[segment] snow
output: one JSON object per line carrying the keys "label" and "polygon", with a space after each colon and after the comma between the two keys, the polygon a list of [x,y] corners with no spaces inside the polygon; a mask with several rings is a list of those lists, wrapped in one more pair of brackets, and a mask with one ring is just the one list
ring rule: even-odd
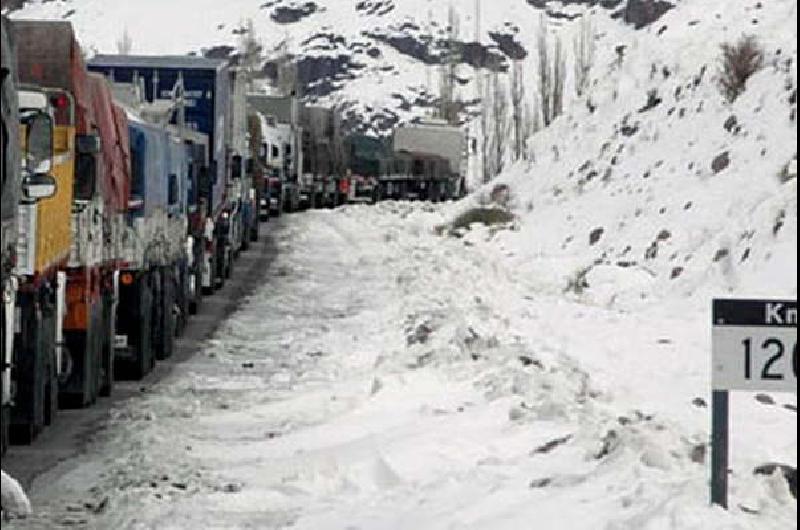
{"label": "snow", "polygon": [[30,501],[17,480],[0,469],[0,491],[2,491],[2,495],[0,503],[4,516],[13,517],[25,517],[31,514],[31,509]]}
{"label": "snow", "polygon": [[[43,526],[81,521],[95,527],[365,529],[516,529],[520,528],[619,529],[797,529],[797,505],[782,477],[753,475],[755,467],[773,461],[797,467],[796,395],[771,394],[772,405],[745,392],[731,395],[731,511],[708,506],[711,298],[720,296],[797,298],[797,227],[796,122],[791,120],[788,83],[796,87],[796,2],[763,2],[683,1],[654,27],[636,33],[600,16],[592,114],[581,101],[569,101],[568,112],[530,141],[531,161],[510,167],[497,182],[509,184],[516,221],[512,227],[474,227],[459,238],[435,230],[469,207],[486,202],[491,185],[459,204],[385,203],[289,216],[270,228],[279,252],[266,280],[197,355],[148,392],[116,407],[83,456],[60,466],[37,481],[30,496],[36,511],[28,520]],[[765,47],[768,66],[749,81],[747,91],[732,105],[723,101],[716,84],[719,45],[745,33],[755,33]],[[313,15],[299,24],[347,24],[331,2],[329,13]],[[728,151],[729,167],[715,174],[711,160]],[[653,88],[663,100],[656,108],[640,112]],[[615,46],[627,47],[621,66],[615,66]],[[725,130],[731,115],[742,129]],[[630,137],[621,132],[624,124],[637,129]],[[109,22],[107,40],[118,33]]]}

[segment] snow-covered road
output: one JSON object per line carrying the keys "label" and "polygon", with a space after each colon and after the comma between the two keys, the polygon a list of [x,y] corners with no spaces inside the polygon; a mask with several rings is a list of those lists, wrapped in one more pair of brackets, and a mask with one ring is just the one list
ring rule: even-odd
{"label": "snow-covered road", "polygon": [[81,526],[99,528],[495,529],[796,528],[796,506],[781,478],[752,478],[752,466],[768,461],[796,462],[796,413],[778,404],[766,406],[748,396],[733,404],[736,412],[759,423],[734,439],[732,492],[737,504],[759,514],[708,509],[705,454],[709,411],[696,399],[706,397],[708,384],[707,329],[696,313],[659,308],[633,313],[580,304],[542,288],[510,251],[489,243],[491,232],[477,229],[463,239],[438,236],[434,230],[456,207],[385,203],[372,207],[354,207],[294,215],[271,227],[279,251],[266,280],[198,353],[145,393],[115,406],[82,457],[68,461],[36,480],[31,496],[35,515],[13,527]]}

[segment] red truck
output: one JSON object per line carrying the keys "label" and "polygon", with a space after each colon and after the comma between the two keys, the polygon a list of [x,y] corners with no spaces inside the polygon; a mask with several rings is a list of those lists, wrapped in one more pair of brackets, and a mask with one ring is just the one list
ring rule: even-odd
{"label": "red truck", "polygon": [[66,267],[66,313],[63,323],[63,355],[70,367],[59,387],[59,401],[62,406],[81,407],[92,403],[98,395],[110,392],[113,375],[113,321],[117,272],[120,260],[119,245],[130,188],[125,149],[126,143],[119,120],[124,115],[114,109],[108,87],[102,78],[89,75],[70,23],[58,21],[14,21],[17,44],[19,75],[22,82],[45,88],[64,104],[56,115],[56,124],[62,123],[74,129],[74,140],[68,149],[74,159],[74,183],[71,218],[72,230],[71,250]]}

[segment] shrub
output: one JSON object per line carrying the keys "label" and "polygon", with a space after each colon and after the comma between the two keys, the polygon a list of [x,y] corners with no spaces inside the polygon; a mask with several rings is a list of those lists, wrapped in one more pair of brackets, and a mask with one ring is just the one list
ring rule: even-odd
{"label": "shrub", "polygon": [[513,214],[502,208],[485,208],[482,207],[470,209],[459,215],[452,223],[450,230],[451,234],[461,229],[469,229],[471,225],[476,223],[483,224],[487,226],[500,225],[504,225],[512,222],[515,218]]}
{"label": "shrub", "polygon": [[751,76],[763,67],[764,61],[764,53],[755,36],[745,35],[735,44],[726,43],[722,45],[722,62],[720,76],[720,84],[724,96],[731,102],[744,92],[747,81]]}

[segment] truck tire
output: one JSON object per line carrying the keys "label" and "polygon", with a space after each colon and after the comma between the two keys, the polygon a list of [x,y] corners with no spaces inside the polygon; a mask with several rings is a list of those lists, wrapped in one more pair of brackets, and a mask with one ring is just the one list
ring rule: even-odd
{"label": "truck tire", "polygon": [[101,334],[102,343],[101,348],[100,381],[98,395],[102,397],[109,397],[112,393],[114,378],[114,340],[115,330],[112,325],[114,320],[112,315],[113,303],[113,293],[104,293],[103,298],[103,313],[102,328],[105,332]]}
{"label": "truck tire", "polygon": [[0,411],[0,456],[4,456],[8,448],[9,442],[9,428],[11,420],[11,411],[10,407],[3,405]]}
{"label": "truck tire", "polygon": [[155,361],[155,357],[153,352],[152,331],[152,321],[150,317],[153,312],[154,292],[153,278],[152,273],[147,273],[139,283],[138,294],[139,298],[138,311],[141,324],[138,328],[138,339],[139,343],[130,375],[134,380],[139,380],[149,373],[153,366]]}
{"label": "truck tire", "polygon": [[224,277],[226,280],[231,278],[232,276],[234,265],[234,258],[231,251],[230,253],[226,253],[225,266],[224,273]]}
{"label": "truck tire", "polygon": [[214,270],[215,278],[214,285],[215,289],[222,289],[225,284],[225,270],[227,258],[227,252],[224,248],[224,245],[221,251],[218,245],[223,245],[223,243],[217,242],[217,249],[215,253],[215,265]]}
{"label": "truck tire", "polygon": [[11,412],[10,443],[29,445],[45,426],[48,406],[46,405],[48,380],[47,351],[48,339],[45,335],[45,317],[35,301],[36,296],[28,295],[21,300],[23,329],[15,345],[15,378],[17,385],[15,404]]}
{"label": "truck tire", "polygon": [[174,289],[175,281],[174,274],[171,267],[163,267],[159,274],[159,284],[158,311],[157,309],[158,318],[156,322],[155,334],[156,338],[155,357],[158,360],[164,360],[172,356],[176,332],[175,319],[173,308],[175,302]]}
{"label": "truck tire", "polygon": [[250,242],[254,243],[259,241],[260,233],[260,227],[258,222],[254,223],[250,230],[249,239],[250,237]]}
{"label": "truck tire", "polygon": [[190,273],[194,279],[195,289],[193,295],[188,304],[188,315],[196,315],[199,311],[201,304],[203,292],[202,281],[202,272],[200,267],[196,266]]}
{"label": "truck tire", "polygon": [[132,285],[121,288],[121,299],[118,309],[118,319],[120,331],[128,337],[128,346],[124,355],[115,355],[114,368],[114,375],[117,380],[139,380],[149,373],[153,363],[151,320],[153,311],[153,297],[152,272],[139,273]]}

